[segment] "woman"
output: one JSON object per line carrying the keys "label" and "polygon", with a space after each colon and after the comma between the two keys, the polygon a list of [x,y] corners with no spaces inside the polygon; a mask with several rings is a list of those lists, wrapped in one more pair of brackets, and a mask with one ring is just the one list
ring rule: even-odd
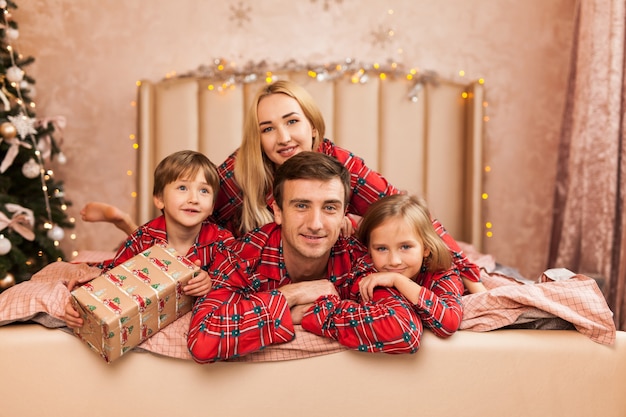
{"label": "woman", "polygon": [[[398,194],[398,190],[381,175],[367,167],[362,159],[324,138],[325,124],[322,114],[310,94],[298,84],[285,80],[280,80],[263,87],[255,96],[244,122],[244,131],[241,147],[231,154],[218,168],[220,179],[220,188],[213,215],[215,221],[237,235],[241,235],[255,228],[273,221],[272,205],[273,199],[271,186],[275,169],[293,155],[305,150],[316,150],[334,157],[347,167],[351,174],[352,197],[348,206],[349,217],[344,218],[343,234],[352,234],[369,205],[385,195]],[[81,211],[83,220],[92,222],[103,221],[111,222],[129,235],[138,227],[128,214],[113,206],[97,202],[90,202]]]}
{"label": "woman", "polygon": [[214,215],[216,222],[228,228],[236,234],[242,234],[274,220],[271,208],[273,199],[271,186],[276,168],[292,156],[303,151],[316,150],[338,159],[351,173],[352,196],[348,206],[348,213],[359,217],[345,217],[342,229],[345,234],[351,234],[358,221],[370,205],[384,195],[398,194],[398,190],[390,184],[378,173],[368,168],[362,159],[324,138],[325,126],[323,116],[313,99],[305,89],[290,81],[280,80],[266,86],[257,93],[246,116],[242,144],[219,168],[220,178],[220,190]]}
{"label": "woman", "polygon": [[[362,159],[325,138],[325,123],[321,112],[311,96],[303,87],[291,81],[279,80],[265,86],[256,94],[245,117],[242,145],[218,167],[220,178],[220,188],[213,215],[215,222],[225,227],[237,236],[273,221],[272,203],[273,199],[271,186],[275,169],[291,156],[306,150],[315,150],[337,158],[350,171],[352,191],[341,233],[348,235],[355,232],[359,222],[369,206],[383,196],[398,194],[399,190],[389,183],[383,176],[367,167]],[[115,208],[102,203],[90,203],[81,212],[84,221],[109,221],[128,234],[137,228],[130,216]],[[438,221],[433,219],[433,225],[450,250],[461,274],[476,282],[480,281],[479,269],[464,256],[457,244]]]}

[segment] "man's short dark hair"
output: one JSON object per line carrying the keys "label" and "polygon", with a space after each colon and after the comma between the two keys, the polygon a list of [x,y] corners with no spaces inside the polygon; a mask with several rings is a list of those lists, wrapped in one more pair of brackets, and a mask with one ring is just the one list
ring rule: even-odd
{"label": "man's short dark hair", "polygon": [[276,171],[273,183],[273,190],[274,198],[279,207],[282,208],[283,198],[283,184],[288,180],[309,179],[327,181],[337,178],[340,179],[344,187],[344,209],[349,201],[351,192],[350,181],[350,173],[344,165],[340,163],[337,159],[325,154],[319,152],[303,151],[285,161]]}

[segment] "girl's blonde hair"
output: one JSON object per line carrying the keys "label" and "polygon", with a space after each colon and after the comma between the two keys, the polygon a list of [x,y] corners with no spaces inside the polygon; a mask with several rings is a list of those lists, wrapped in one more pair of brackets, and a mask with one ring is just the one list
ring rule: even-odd
{"label": "girl's blonde hair", "polygon": [[401,218],[413,227],[414,234],[422,240],[424,247],[430,249],[430,255],[425,260],[424,265],[428,271],[439,271],[449,269],[452,265],[452,257],[447,246],[435,230],[425,201],[415,196],[403,194],[399,194],[384,197],[372,204],[368,209],[359,226],[358,233],[359,238],[369,249],[370,238],[372,231],[390,218]]}
{"label": "girl's blonde hair", "polygon": [[279,80],[262,88],[255,96],[245,117],[242,143],[237,153],[234,169],[235,179],[241,188],[243,196],[243,202],[239,232],[244,233],[273,221],[273,215],[267,207],[266,196],[271,190],[276,166],[264,153],[261,146],[261,135],[257,111],[260,101],[267,96],[275,94],[284,94],[296,100],[302,109],[305,116],[316,132],[313,138],[312,150],[317,151],[324,137],[325,125],[321,112],[311,96],[304,88],[293,82],[286,80]]}

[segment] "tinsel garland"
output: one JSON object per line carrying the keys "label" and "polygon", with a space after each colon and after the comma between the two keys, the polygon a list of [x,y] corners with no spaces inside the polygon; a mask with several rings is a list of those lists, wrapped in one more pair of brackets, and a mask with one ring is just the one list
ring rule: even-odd
{"label": "tinsel garland", "polygon": [[[272,63],[265,60],[257,61],[250,61],[241,66],[223,59],[215,59],[211,65],[202,65],[195,70],[184,73],[174,78],[197,77],[210,79],[215,83],[218,91],[227,89],[234,85],[238,85],[256,82],[260,80],[271,82],[279,78],[281,73],[297,72],[306,71],[310,77],[322,82],[349,77],[352,83],[366,83],[373,77],[384,79],[401,77],[410,81],[410,86],[407,96],[410,101],[418,101],[419,93],[425,84],[437,85],[441,80],[440,76],[434,71],[425,71],[414,68],[408,68],[402,64],[394,62],[388,62],[384,64],[359,62],[348,57],[347,60],[322,64],[302,63],[295,60],[289,60],[283,63]],[[171,75],[165,78],[173,78]]]}

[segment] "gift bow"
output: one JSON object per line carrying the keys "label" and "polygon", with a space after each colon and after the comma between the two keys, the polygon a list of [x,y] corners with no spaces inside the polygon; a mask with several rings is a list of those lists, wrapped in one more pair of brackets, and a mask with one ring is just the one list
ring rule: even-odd
{"label": "gift bow", "polygon": [[10,146],[3,160],[0,164],[0,173],[4,173],[12,164],[19,152],[19,147],[22,146],[28,149],[32,149],[32,146],[26,142],[22,141],[16,137],[9,139],[4,139],[0,138],[0,141],[4,140],[4,141],[10,145]]}
{"label": "gift bow", "polygon": [[16,204],[7,203],[4,207],[10,212],[14,214],[10,220],[3,212],[0,211],[0,231],[8,227],[13,230],[27,240],[33,241],[35,237],[33,230],[34,222],[34,216],[32,211]]}

